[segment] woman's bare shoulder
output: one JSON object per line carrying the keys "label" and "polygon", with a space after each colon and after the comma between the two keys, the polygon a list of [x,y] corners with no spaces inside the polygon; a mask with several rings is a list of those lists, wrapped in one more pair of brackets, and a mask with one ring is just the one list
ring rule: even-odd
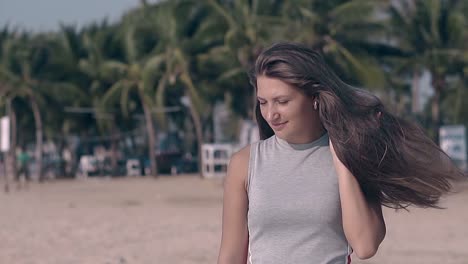
{"label": "woman's bare shoulder", "polygon": [[238,151],[234,153],[231,157],[228,169],[227,178],[230,182],[236,182],[245,186],[246,181],[248,173],[248,169],[250,154],[250,145],[247,145]]}
{"label": "woman's bare shoulder", "polygon": [[250,156],[250,150],[251,146],[250,144],[242,148],[233,154],[231,158],[231,162],[242,163],[243,163],[247,162],[247,166]]}

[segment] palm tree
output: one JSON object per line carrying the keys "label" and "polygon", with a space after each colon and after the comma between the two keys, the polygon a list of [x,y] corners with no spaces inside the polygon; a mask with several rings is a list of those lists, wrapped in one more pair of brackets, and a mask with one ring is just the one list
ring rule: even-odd
{"label": "palm tree", "polygon": [[[116,173],[117,167],[118,151],[117,147],[120,136],[120,125],[124,122],[118,122],[122,120],[121,115],[115,111],[116,107],[112,103],[104,100],[104,96],[108,89],[119,77],[115,74],[119,73],[115,71],[111,60],[116,60],[121,59],[117,51],[121,46],[121,41],[116,37],[118,28],[114,26],[109,26],[105,21],[101,24],[94,24],[84,29],[82,34],[80,40],[87,55],[79,59],[79,70],[88,76],[91,81],[85,85],[90,88],[86,91],[90,96],[92,100],[88,100],[88,105],[93,109],[91,112],[95,118],[97,127],[102,135],[111,134],[111,143],[110,156],[112,173]],[[123,108],[128,104],[124,101]]]}
{"label": "palm tree", "polygon": [[[215,21],[210,19],[206,12],[206,7],[199,3],[193,3],[185,1],[174,1],[161,4],[154,13],[146,13],[145,21],[150,21],[157,30],[160,40],[154,51],[161,57],[160,71],[162,75],[159,79],[156,97],[156,105],[162,108],[165,104],[165,94],[168,87],[176,85],[178,80],[183,88],[182,94],[188,99],[187,106],[194,125],[198,148],[198,159],[199,169],[202,165],[202,156],[201,147],[204,141],[203,132],[204,132],[202,119],[203,115],[207,116],[209,111],[206,111],[212,101],[217,98],[207,98],[214,93],[213,87],[206,83],[203,89],[194,79],[196,76],[196,70],[194,66],[197,62],[197,58],[210,51],[212,47],[217,46],[220,42],[218,31],[219,28]],[[200,174],[203,177],[201,169]]]}
{"label": "palm tree", "polygon": [[10,133],[9,150],[5,153],[4,157],[5,175],[5,183],[4,188],[5,192],[9,192],[10,186],[10,180],[16,177],[17,173],[16,164],[16,156],[17,136],[16,138],[17,128],[16,113],[14,108],[12,106],[12,100],[11,96],[6,96],[7,91],[10,90],[9,84],[4,82],[3,77],[3,72],[0,65],[0,106],[4,106],[7,110],[6,111],[6,116],[8,116],[10,124]]}
{"label": "palm tree", "polygon": [[4,188],[7,193],[9,190],[9,185],[10,179],[12,175],[16,175],[16,157],[15,153],[16,145],[16,116],[14,110],[11,106],[11,98],[5,96],[6,92],[11,89],[8,82],[10,78],[10,73],[6,69],[7,56],[9,58],[8,50],[5,48],[7,43],[9,42],[9,39],[13,37],[14,32],[10,32],[9,27],[4,27],[0,32],[0,106],[6,108],[5,115],[8,115],[10,122],[10,133],[13,133],[10,137],[10,149],[5,153],[4,158],[4,165],[6,169],[5,180],[5,184]]}
{"label": "palm tree", "polygon": [[12,98],[22,98],[29,101],[34,116],[36,135],[36,150],[35,152],[36,168],[38,174],[39,180],[42,180],[42,156],[43,134],[43,128],[39,103],[43,101],[42,97],[39,91],[40,88],[38,80],[34,79],[33,74],[38,62],[40,50],[35,47],[30,46],[32,42],[25,33],[18,38],[12,40],[4,45],[3,53],[10,56],[4,56],[5,60],[4,76],[9,88],[5,90],[5,96]]}
{"label": "palm tree", "polygon": [[[224,40],[222,44],[215,48],[210,52],[210,56],[227,58],[227,60],[234,60],[237,64],[219,76],[219,81],[236,78],[240,75],[243,77],[253,64],[256,58],[260,53],[262,49],[274,41],[284,39],[284,35],[282,30],[284,22],[280,16],[280,11],[284,1],[269,0],[267,1],[246,1],[240,0],[228,1],[206,0],[204,1],[214,12],[210,19],[218,22],[218,27],[223,29],[224,33]],[[256,99],[253,95],[253,91],[248,83],[244,82],[243,86],[237,88],[234,94],[233,98],[238,99],[244,103],[248,101],[247,107],[248,111],[246,115],[253,119],[253,111]]]}
{"label": "palm tree", "polygon": [[449,0],[432,0],[428,1],[416,0],[401,0],[399,1],[393,1],[389,8],[391,28],[390,29],[390,37],[403,52],[406,55],[399,58],[401,62],[401,68],[405,68],[414,74],[418,74],[422,69],[427,69],[431,74],[432,81],[431,81],[434,92],[431,103],[432,114],[431,117],[431,133],[435,142],[438,142],[438,129],[441,123],[440,112],[440,102],[447,92],[447,76],[455,74],[460,65],[464,50],[466,46],[466,18],[462,12],[463,1]]}
{"label": "palm tree", "polygon": [[322,52],[326,59],[342,78],[346,81],[355,85],[361,85],[374,90],[381,90],[385,85],[385,76],[379,65],[379,57],[387,53],[394,53],[395,49],[387,45],[383,34],[384,24],[382,20],[382,11],[385,6],[385,1],[341,0],[322,1],[314,0],[303,0],[301,1],[289,2],[285,5],[283,14],[287,22],[285,34],[288,39],[305,43]]}
{"label": "palm tree", "polygon": [[[379,65],[378,55],[396,53],[398,50],[386,44],[383,33],[383,22],[379,14],[385,6],[383,2],[355,0],[338,0],[326,1],[310,0],[288,1],[227,1],[205,0],[226,22],[225,47],[220,51],[225,51],[226,47],[234,52],[239,62],[239,66],[233,68],[222,75],[221,79],[235,77],[236,74],[244,74],[265,45],[278,40],[286,40],[306,43],[322,52],[327,60],[343,79],[350,83],[357,85],[362,85],[375,90],[382,90],[386,84],[386,79]],[[257,99],[253,98],[252,103]]]}
{"label": "palm tree", "polygon": [[[58,153],[63,153],[69,139],[72,134],[81,134],[91,130],[96,130],[93,120],[89,115],[70,113],[70,108],[77,107],[89,107],[89,102],[90,94],[87,88],[91,82],[89,77],[79,69],[79,61],[85,58],[86,54],[83,38],[84,33],[89,26],[79,31],[73,26],[61,25],[59,32],[53,34],[47,44],[50,54],[46,65],[44,65],[41,77],[49,83],[46,96],[47,108],[41,109],[47,113],[44,116],[44,134],[47,139],[55,142],[58,146]],[[71,156],[66,165],[64,172],[67,176],[71,176],[77,164],[77,158],[74,149],[69,149]]]}
{"label": "palm tree", "polygon": [[40,181],[44,180],[42,167],[43,161],[43,142],[44,136],[43,113],[54,113],[49,107],[57,103],[68,95],[78,99],[79,91],[73,84],[51,79],[55,72],[50,68],[54,46],[54,40],[53,36],[47,34],[30,37],[26,32],[6,42],[3,47],[4,58],[3,69],[3,79],[8,85],[4,91],[5,95],[13,100],[18,99],[26,102],[30,105],[35,126],[36,147],[35,154],[36,170]]}
{"label": "palm tree", "polygon": [[155,104],[154,100],[155,96],[155,88],[154,75],[162,62],[162,57],[151,54],[147,56],[145,50],[141,50],[138,45],[138,39],[136,34],[134,24],[130,23],[122,26],[124,54],[124,58],[120,60],[110,59],[106,59],[98,63],[100,69],[98,72],[103,74],[117,77],[116,81],[107,90],[102,98],[101,105],[107,105],[120,99],[122,110],[124,114],[128,114],[128,107],[129,99],[132,93],[138,97],[143,109],[148,138],[148,152],[150,163],[151,176],[157,177],[157,167],[155,147],[156,147],[156,137],[152,111]]}

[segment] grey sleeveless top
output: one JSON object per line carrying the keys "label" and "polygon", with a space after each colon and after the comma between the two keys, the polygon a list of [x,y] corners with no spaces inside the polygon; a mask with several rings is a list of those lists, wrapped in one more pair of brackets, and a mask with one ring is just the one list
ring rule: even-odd
{"label": "grey sleeveless top", "polygon": [[345,264],[350,263],[351,250],[345,237],[342,225],[340,201],[338,183],[338,177],[334,168],[328,140],[328,133],[315,141],[307,144],[290,144],[283,140],[274,136],[251,145],[247,184],[248,200],[249,264],[306,264]]}

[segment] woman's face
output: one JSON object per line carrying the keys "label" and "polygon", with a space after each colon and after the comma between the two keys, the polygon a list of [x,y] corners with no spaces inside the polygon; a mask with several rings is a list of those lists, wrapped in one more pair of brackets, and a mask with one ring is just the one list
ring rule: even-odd
{"label": "woman's face", "polygon": [[276,136],[291,143],[298,144],[312,142],[317,134],[322,128],[319,122],[318,112],[314,110],[313,106],[314,102],[314,98],[306,95],[291,85],[278,79],[262,76],[257,77],[257,98],[259,102],[262,116],[268,123],[273,130]]}

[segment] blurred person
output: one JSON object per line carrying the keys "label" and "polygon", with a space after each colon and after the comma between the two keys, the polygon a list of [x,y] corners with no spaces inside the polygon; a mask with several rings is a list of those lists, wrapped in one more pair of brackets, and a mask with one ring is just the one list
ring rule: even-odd
{"label": "blurred person", "polygon": [[379,99],[367,91],[350,86],[341,81],[325,62],[320,54],[303,45],[291,43],[277,43],[260,54],[249,77],[257,95],[256,116],[261,140],[232,155],[224,185],[222,237],[217,264],[257,264],[294,263],[339,264],[351,263],[351,256],[353,252],[361,259],[367,259],[375,255],[386,234],[386,228],[381,206],[399,209],[411,205],[437,208],[439,197],[451,190],[450,180],[462,175],[442,150],[429,139],[417,125],[394,116],[386,110]]}
{"label": "blurred person", "polygon": [[22,187],[21,186],[21,176],[24,176],[24,186],[27,187],[27,183],[31,180],[30,176],[29,167],[30,156],[29,155],[25,149],[25,147],[20,147],[17,156],[18,170],[15,181],[16,180],[18,184],[18,188]]}

